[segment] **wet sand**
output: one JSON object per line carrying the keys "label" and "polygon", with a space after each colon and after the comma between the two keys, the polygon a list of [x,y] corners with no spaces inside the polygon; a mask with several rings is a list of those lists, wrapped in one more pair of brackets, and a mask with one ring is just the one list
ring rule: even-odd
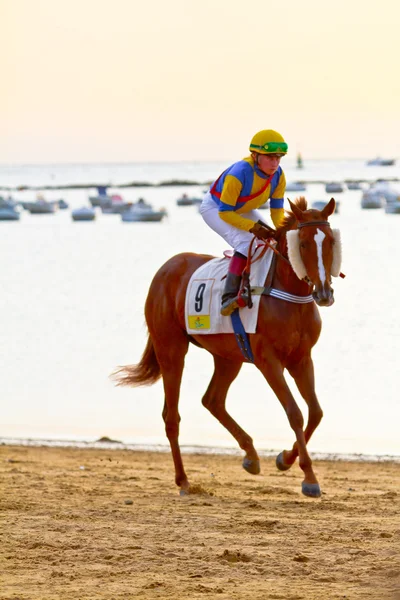
{"label": "wet sand", "polygon": [[208,455],[184,455],[184,462],[195,493],[181,498],[174,483],[172,460],[169,454],[121,450],[0,446],[0,497],[2,541],[0,547],[0,599],[5,600],[83,600],[97,598],[117,600],[144,599],[197,599],[308,600],[353,599],[400,600],[400,464],[314,461],[323,493],[321,500],[306,499],[300,492],[302,474],[297,464],[287,473],[277,472],[273,459],[262,459],[262,475],[252,476],[242,470],[239,457]]}

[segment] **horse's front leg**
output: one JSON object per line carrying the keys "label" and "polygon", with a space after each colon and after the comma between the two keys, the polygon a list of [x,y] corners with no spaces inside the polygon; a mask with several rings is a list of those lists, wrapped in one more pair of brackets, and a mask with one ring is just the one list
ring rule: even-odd
{"label": "horse's front leg", "polygon": [[[309,410],[308,421],[304,434],[307,445],[313,433],[319,424],[323,416],[323,412],[318,401],[315,391],[315,386],[313,362],[311,356],[307,356],[295,365],[288,366],[288,370],[295,382],[299,391],[306,402]],[[278,469],[283,470],[289,469],[295,461],[299,453],[296,441],[290,451],[285,450],[278,455],[276,462]]]}
{"label": "horse's front leg", "polygon": [[261,371],[278,398],[286,412],[289,422],[296,436],[299,459],[299,464],[304,473],[304,479],[302,483],[302,492],[306,495],[312,497],[318,497],[321,495],[320,488],[312,467],[312,462],[307,449],[306,444],[305,433],[303,429],[304,423],[302,414],[285,380],[283,373],[283,368],[280,362],[271,352],[268,356],[264,349],[263,361],[257,361],[256,365]]}

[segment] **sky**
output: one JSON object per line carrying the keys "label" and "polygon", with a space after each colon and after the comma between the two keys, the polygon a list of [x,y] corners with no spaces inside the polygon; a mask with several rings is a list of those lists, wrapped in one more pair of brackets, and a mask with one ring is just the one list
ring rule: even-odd
{"label": "sky", "polygon": [[278,130],[289,144],[289,156],[299,153],[308,158],[347,158],[400,157],[400,109],[399,43],[400,0],[380,0],[369,7],[364,0],[311,0],[275,2],[268,0],[200,0],[148,0],[0,0],[0,163],[176,161],[185,160],[238,160],[246,155],[251,136],[262,128]]}

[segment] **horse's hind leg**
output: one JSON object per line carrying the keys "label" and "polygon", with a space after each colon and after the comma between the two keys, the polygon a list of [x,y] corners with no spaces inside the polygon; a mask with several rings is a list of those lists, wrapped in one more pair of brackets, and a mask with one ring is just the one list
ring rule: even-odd
{"label": "horse's hind leg", "polygon": [[189,483],[183,465],[179,443],[179,430],[180,416],[178,410],[178,406],[181,382],[184,365],[184,361],[188,348],[189,342],[185,333],[180,330],[169,332],[173,340],[173,344],[170,343],[171,339],[159,342],[156,352],[162,375],[165,397],[162,415],[165,423],[166,434],[170,444],[175,470],[175,482],[181,489],[185,493],[189,488]]}
{"label": "horse's hind leg", "polygon": [[[295,381],[299,391],[306,402],[309,410],[308,421],[307,425],[304,431],[306,445],[322,419],[323,413],[315,392],[315,386],[313,362],[310,356],[308,356],[294,366],[288,367],[289,372]],[[297,441],[296,440],[291,451],[282,451],[277,458],[276,465],[281,470],[287,470],[295,461],[299,453]]]}
{"label": "horse's hind leg", "polygon": [[213,375],[207,390],[202,400],[203,405],[208,409],[231,434],[237,441],[239,445],[246,453],[243,462],[243,467],[249,472],[257,475],[260,471],[260,462],[251,437],[245,432],[227,412],[225,405],[226,398],[228,390],[231,384],[237,376],[242,366],[242,361],[236,362],[214,355],[214,363],[215,367]]}

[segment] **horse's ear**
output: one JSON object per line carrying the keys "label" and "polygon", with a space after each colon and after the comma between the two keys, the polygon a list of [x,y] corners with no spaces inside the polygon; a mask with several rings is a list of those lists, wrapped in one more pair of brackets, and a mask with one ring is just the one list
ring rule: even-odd
{"label": "horse's ear", "polygon": [[292,203],[290,199],[288,199],[289,204],[292,212],[298,221],[300,221],[302,218],[303,213],[298,207],[296,204]]}
{"label": "horse's ear", "polygon": [[332,197],[329,202],[324,208],[321,212],[324,218],[326,219],[334,212],[336,203],[334,198]]}

